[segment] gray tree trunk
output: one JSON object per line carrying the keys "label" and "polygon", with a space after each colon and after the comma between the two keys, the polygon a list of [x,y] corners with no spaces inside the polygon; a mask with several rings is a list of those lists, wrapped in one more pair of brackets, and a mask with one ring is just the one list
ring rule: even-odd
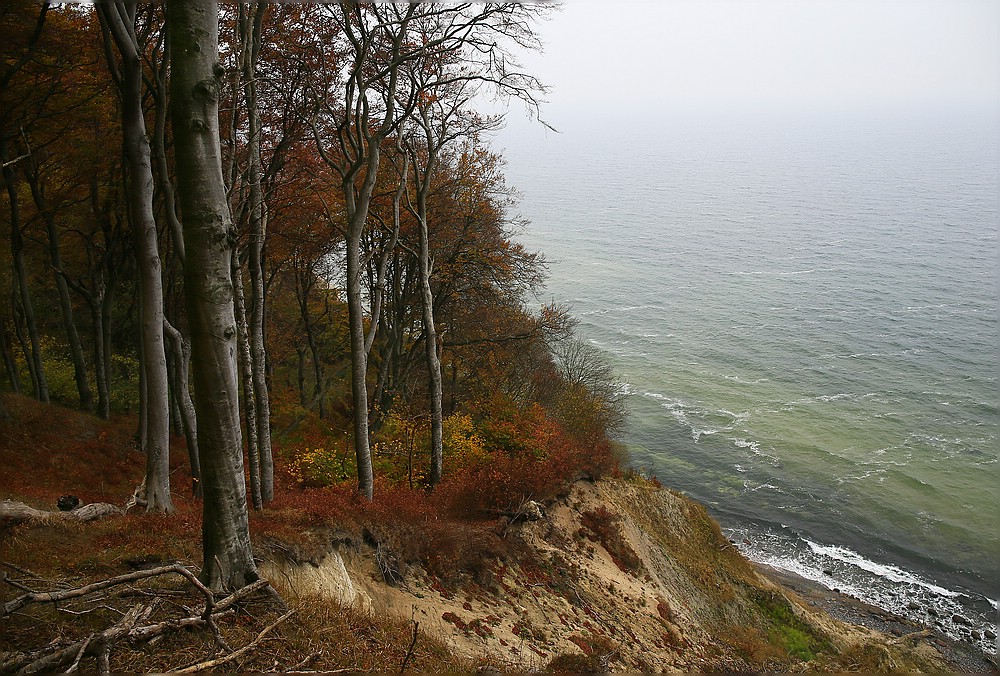
{"label": "gray tree trunk", "polygon": [[[7,164],[9,159],[7,138],[0,129],[0,160],[3,164],[2,170],[9,201],[11,248],[11,255],[14,272],[13,284],[16,285],[16,298],[28,335],[28,341],[21,341],[24,346],[25,360],[27,364],[35,398],[44,403],[48,403],[49,399],[48,387],[41,356],[40,341],[28,284],[23,252],[24,246],[17,188],[17,181],[13,166]],[[15,308],[15,323],[17,320],[17,308]]]}
{"label": "gray tree trunk", "polygon": [[236,237],[222,175],[219,129],[220,79],[224,71],[218,60],[218,3],[214,0],[167,0],[166,11],[171,57],[171,113],[186,258],[184,281],[192,338],[194,383],[203,479],[203,580],[215,590],[235,589],[259,579],[250,544],[242,452],[236,367],[236,332],[230,262]]}
{"label": "gray tree trunk", "polygon": [[362,299],[362,275],[364,268],[361,258],[361,247],[360,242],[365,216],[361,215],[359,227],[352,225],[347,242],[347,296],[351,350],[352,398],[354,408],[353,415],[353,427],[359,491],[370,501],[373,497],[373,473],[369,434],[369,421],[367,379],[367,354],[365,348],[364,314]]}
{"label": "gray tree trunk", "polygon": [[[318,151],[330,168],[339,174],[345,203],[346,279],[351,359],[354,442],[360,493],[371,500],[373,493],[373,476],[369,432],[369,402],[367,388],[367,356],[379,322],[373,318],[370,335],[366,337],[362,289],[367,262],[362,254],[362,240],[367,224],[371,199],[378,177],[381,144],[397,129],[403,117],[397,108],[401,67],[405,60],[401,55],[407,42],[409,25],[419,6],[414,3],[400,7],[389,5],[345,3],[338,6],[345,35],[350,43],[353,62],[348,64],[342,104],[347,113],[333,113],[342,117],[335,132],[340,152],[336,157],[327,153],[318,128],[312,127]],[[411,106],[414,99],[412,90],[405,98],[410,100],[404,106]],[[372,107],[379,108],[377,121],[372,118]],[[378,97],[377,103],[368,97]]]}
{"label": "gray tree trunk", "polygon": [[430,255],[426,202],[426,194],[422,192],[418,197],[420,236],[419,258],[422,316],[425,340],[425,350],[428,374],[431,423],[431,458],[430,485],[435,486],[441,481],[443,469],[443,429],[441,365],[438,350],[438,343],[433,311],[434,303],[430,280],[432,269]]}
{"label": "gray tree trunk", "polygon": [[94,353],[95,383],[98,394],[97,415],[104,420],[110,419],[109,367],[105,362],[104,334],[103,317],[101,311],[101,303],[96,299],[89,299],[92,324],[92,332],[94,340]]}
{"label": "gray tree trunk", "polygon": [[174,367],[173,382],[179,406],[183,432],[186,440],[192,479],[192,494],[196,497],[202,497],[202,478],[200,464],[195,407],[190,394],[189,373],[191,350],[189,341],[185,340],[182,334],[168,322],[164,323],[164,333],[173,356]]}
{"label": "gray tree trunk", "polygon": [[[103,338],[101,342],[104,352],[104,361],[109,389],[111,380],[112,346],[112,334],[114,302],[116,298],[117,274],[111,266],[108,270],[109,276],[105,289],[101,305],[101,325],[103,333]],[[109,413],[110,411],[110,395],[109,397]]]}
{"label": "gray tree trunk", "polygon": [[270,407],[266,373],[266,351],[264,337],[265,297],[264,288],[263,249],[266,232],[266,215],[262,188],[261,131],[257,95],[257,75],[256,70],[261,42],[261,32],[266,3],[254,3],[241,12],[241,29],[245,47],[243,80],[249,127],[249,159],[248,176],[250,207],[250,229],[248,247],[248,264],[251,288],[249,322],[250,368],[256,412],[256,434],[260,460],[261,499],[265,504],[273,499],[273,462],[270,429]]}
{"label": "gray tree trunk", "polygon": [[247,453],[250,484],[251,503],[256,511],[262,509],[260,457],[256,428],[257,418],[256,402],[253,391],[253,382],[251,374],[251,364],[252,360],[249,341],[242,277],[238,256],[234,254],[231,261],[232,268],[231,272],[234,291],[234,310],[237,328],[238,370],[243,390]]}
{"label": "gray tree trunk", "polygon": [[128,203],[134,234],[135,253],[139,275],[140,307],[140,332],[142,347],[142,369],[144,376],[145,425],[143,443],[146,459],[145,499],[147,511],[173,512],[174,508],[170,495],[169,438],[170,411],[168,378],[163,331],[164,318],[161,268],[153,206],[154,180],[152,170],[151,151],[142,108],[142,64],[135,29],[136,3],[98,3],[98,13],[104,27],[112,36],[122,58],[120,84],[122,104],[123,140],[128,180]]}
{"label": "gray tree trunk", "polygon": [[48,251],[58,296],[61,322],[66,335],[81,409],[89,413],[94,412],[94,403],[92,391],[89,384],[88,371],[81,340],[75,322],[69,287],[64,275],[60,247],[60,237],[54,214],[45,197],[41,178],[34,163],[29,159],[29,168],[25,173],[34,202],[45,223],[48,240]]}

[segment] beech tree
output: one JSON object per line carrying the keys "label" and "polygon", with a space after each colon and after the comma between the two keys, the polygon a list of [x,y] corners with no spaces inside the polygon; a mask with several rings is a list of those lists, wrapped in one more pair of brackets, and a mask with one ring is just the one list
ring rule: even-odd
{"label": "beech tree", "polygon": [[120,56],[120,65],[108,49],[108,65],[120,89],[124,155],[126,162],[129,210],[139,276],[141,357],[144,415],[142,446],[146,456],[145,498],[147,511],[171,512],[174,508],[170,495],[169,438],[170,409],[164,331],[163,289],[157,231],[153,205],[154,180],[150,145],[146,130],[142,99],[143,67],[141,56],[145,36],[137,31],[137,3],[98,3],[97,10],[103,29],[113,42]]}
{"label": "beech tree", "polygon": [[413,78],[405,77],[408,66],[461,56],[464,60],[463,71],[448,74],[449,79],[491,81],[503,95],[526,94],[525,99],[538,107],[532,93],[543,89],[536,79],[518,71],[505,44],[536,47],[538,42],[529,22],[539,9],[526,5],[482,3],[379,5],[343,3],[330,10],[347,42],[348,59],[339,97],[328,91],[314,92],[314,108],[310,119],[318,150],[330,169],[339,176],[343,195],[347,301],[350,320],[354,441],[360,493],[371,499],[373,484],[369,438],[368,357],[379,322],[373,317],[366,329],[362,294],[366,264],[380,264],[364,257],[362,246],[380,166],[383,143],[395,133],[414,110],[422,93]]}
{"label": "beech tree", "polygon": [[470,110],[470,102],[480,90],[478,79],[462,77],[461,65],[451,56],[451,60],[429,60],[408,71],[420,93],[413,115],[413,132],[406,144],[406,151],[414,168],[413,199],[407,189],[406,207],[418,222],[418,247],[415,253],[419,263],[420,303],[428,386],[431,439],[431,464],[429,482],[432,487],[441,481],[443,469],[443,398],[440,350],[434,315],[434,296],[432,288],[433,258],[430,245],[428,198],[439,173],[440,156],[447,146],[460,139],[475,140],[481,132],[497,129],[502,121],[501,117],[481,117]]}
{"label": "beech tree", "polygon": [[38,148],[28,146],[28,156],[24,163],[24,176],[29,187],[37,212],[44,222],[47,237],[49,258],[59,299],[60,317],[67,341],[81,408],[90,413],[94,413],[94,403],[89,381],[84,351],[74,316],[73,306],[62,257],[61,231],[57,223],[56,206],[51,204],[47,192],[47,182],[44,170],[38,161]]}
{"label": "beech tree", "polygon": [[267,3],[241,4],[237,8],[237,41],[239,74],[241,78],[246,121],[246,168],[241,174],[245,194],[244,211],[249,226],[246,247],[250,286],[249,313],[243,300],[241,274],[237,257],[234,268],[237,286],[237,310],[244,374],[244,394],[246,401],[248,450],[251,466],[252,495],[255,508],[259,508],[273,498],[273,464],[270,429],[270,404],[265,372],[266,356],[264,337],[265,292],[264,287],[264,245],[267,215],[263,189],[264,171],[261,154],[262,126],[258,100],[258,65],[262,43],[262,33]]}
{"label": "beech tree", "polygon": [[[8,198],[11,257],[13,270],[11,299],[14,329],[25,359],[35,398],[42,402],[49,402],[49,390],[41,353],[41,344],[31,291],[28,284],[20,200],[18,189],[19,179],[16,165],[28,158],[27,149],[17,148],[17,139],[26,117],[31,118],[32,96],[37,94],[38,81],[28,91],[15,86],[15,78],[34,67],[33,58],[38,50],[50,6],[45,2],[39,8],[29,7],[27,3],[10,3],[3,6],[0,16],[4,39],[12,58],[6,60],[0,73],[0,161],[4,186]],[[17,379],[16,374],[11,373],[12,382]]]}
{"label": "beech tree", "polygon": [[171,115],[185,249],[184,281],[187,310],[192,334],[192,357],[203,487],[203,581],[214,589],[236,589],[258,579],[249,537],[236,368],[236,324],[233,305],[234,293],[230,269],[236,235],[229,208],[222,172],[219,129],[219,99],[223,72],[218,53],[219,10],[217,0],[172,0],[165,4],[171,63]]}

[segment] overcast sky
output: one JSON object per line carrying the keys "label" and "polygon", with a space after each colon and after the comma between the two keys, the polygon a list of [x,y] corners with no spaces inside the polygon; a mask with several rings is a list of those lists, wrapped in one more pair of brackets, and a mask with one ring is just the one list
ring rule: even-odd
{"label": "overcast sky", "polygon": [[570,0],[539,29],[546,44],[544,55],[526,54],[523,63],[553,89],[548,97],[553,111],[617,108],[672,110],[775,107],[877,108],[999,105],[1000,97],[1000,0]]}

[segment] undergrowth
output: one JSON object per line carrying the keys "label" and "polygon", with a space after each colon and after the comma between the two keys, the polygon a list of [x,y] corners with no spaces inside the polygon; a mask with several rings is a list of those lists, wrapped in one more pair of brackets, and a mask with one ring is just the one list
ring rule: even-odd
{"label": "undergrowth", "polygon": [[636,577],[641,577],[645,572],[645,568],[640,557],[631,547],[621,533],[621,516],[612,512],[605,506],[601,505],[594,510],[582,512],[580,516],[581,526],[579,531],[580,535],[599,543],[603,546],[619,569]]}
{"label": "undergrowth", "polygon": [[829,651],[833,647],[827,639],[818,633],[809,625],[797,617],[788,601],[779,595],[774,593],[756,592],[751,597],[769,624],[768,631],[771,642],[780,646],[790,655],[802,661],[809,661],[814,659],[818,653]]}

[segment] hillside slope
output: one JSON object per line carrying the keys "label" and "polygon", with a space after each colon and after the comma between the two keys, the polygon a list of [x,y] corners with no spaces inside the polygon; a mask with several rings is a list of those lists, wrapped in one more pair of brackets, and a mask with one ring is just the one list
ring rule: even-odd
{"label": "hillside slope", "polygon": [[[266,647],[226,659],[227,670],[274,671],[295,667],[322,670],[469,670],[648,671],[952,670],[922,631],[907,639],[840,622],[760,574],[723,535],[702,506],[653,482],[635,477],[576,482],[550,504],[525,503],[516,518],[418,523],[415,531],[379,531],[377,522],[330,508],[331,493],[283,487],[283,502],[251,519],[260,570],[296,612],[266,639]],[[178,562],[196,570],[200,559],[200,505],[185,495],[184,451],[175,449],[175,514],[168,516],[130,512],[90,523],[51,518],[22,523],[0,523],[0,602],[6,603],[28,590],[61,590],[163,563]],[[52,511],[60,494],[75,493],[86,502],[124,503],[142,477],[143,458],[134,450],[130,418],[107,423],[64,409],[7,395],[8,420],[0,422],[0,498]],[[141,597],[168,594],[150,613],[165,620],[183,608],[197,607],[198,595],[182,585],[159,593],[160,586],[105,594],[92,605],[36,604],[3,618],[4,631],[0,633],[0,665],[27,651],[86,637],[119,621]],[[118,647],[110,656],[110,668],[121,671],[170,671],[219,653],[220,646],[247,645],[279,612],[257,604],[219,624],[220,641],[213,649],[210,633],[182,632],[161,641]],[[426,537],[451,557],[416,556],[403,538]]]}
{"label": "hillside slope", "polygon": [[511,526],[506,534],[526,546],[518,561],[499,564],[494,579],[469,579],[457,589],[449,589],[418,568],[411,567],[390,585],[371,548],[341,541],[325,555],[294,563],[274,550],[263,570],[287,596],[323,595],[374,613],[419,621],[421,627],[445,641],[455,653],[490,667],[511,670],[619,671],[872,670],[942,671],[949,667],[931,647],[839,622],[763,577],[725,538],[703,507],[683,496],[641,480],[603,480],[596,483],[577,482],[567,496],[546,507],[543,517]]}

